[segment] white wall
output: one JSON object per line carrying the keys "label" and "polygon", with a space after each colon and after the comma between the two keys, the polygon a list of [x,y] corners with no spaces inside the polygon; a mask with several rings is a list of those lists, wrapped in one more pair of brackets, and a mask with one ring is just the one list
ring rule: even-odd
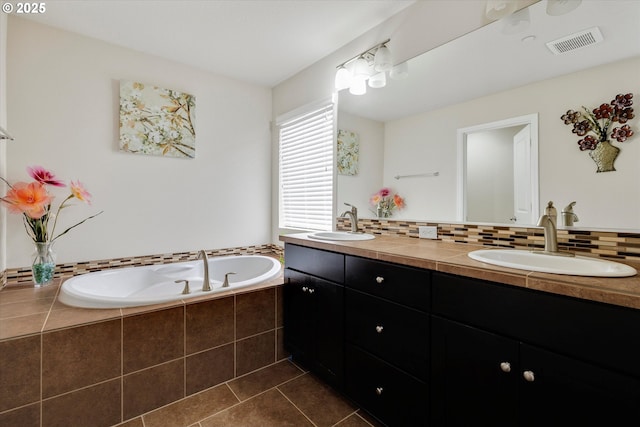
{"label": "white wall", "polygon": [[[626,229],[640,229],[640,167],[640,139],[638,134],[623,143],[613,142],[622,150],[615,163],[616,172],[596,173],[596,166],[587,153],[579,151],[577,143],[579,137],[571,133],[571,126],[565,126],[560,117],[569,109],[578,110],[583,105],[592,108],[611,101],[616,94],[632,92],[638,97],[637,80],[640,73],[640,58],[635,58],[536,83],[456,105],[394,121],[385,123],[384,183],[389,186],[399,171],[414,172],[440,171],[440,176],[422,179],[418,182],[408,180],[395,184],[407,201],[406,218],[451,221],[456,218],[456,129],[535,113],[539,113],[539,165],[541,210],[550,199],[560,208],[572,201],[577,201],[575,210],[581,221],[575,225],[583,227]],[[632,128],[637,129],[637,123],[635,118],[631,123]]]}
{"label": "white wall", "polygon": [[[300,107],[330,96],[334,90],[334,81],[336,66],[366,50],[386,39],[391,38],[389,46],[393,53],[395,63],[400,63],[417,55],[452,40],[486,24],[483,11],[486,3],[476,0],[431,0],[418,1],[398,14],[309,67],[273,88],[273,118]],[[272,152],[272,241],[277,244],[280,231],[278,227],[278,189],[277,136],[274,132]],[[527,5],[529,1],[522,1],[522,6]]]}
{"label": "white wall", "polygon": [[[271,142],[271,89],[240,82],[169,61],[10,16],[8,26],[8,121],[16,141],[7,146],[8,178],[12,181],[29,179],[24,168],[30,165],[43,165],[65,180],[80,179],[93,195],[93,206],[74,206],[60,215],[67,223],[104,209],[103,214],[63,236],[57,243],[58,262],[68,262],[270,243]],[[186,92],[196,96],[196,158],[191,160],[129,154],[118,150],[119,79],[128,79]],[[17,215],[9,215],[7,235],[7,268],[27,266],[32,246]],[[59,192],[58,202],[67,194]]]}
{"label": "white wall", "polygon": [[[7,26],[7,15],[3,13],[0,16],[0,125],[7,130],[6,113],[6,48]],[[6,209],[0,207],[0,272],[4,271],[6,267]],[[5,178],[7,173],[6,150],[6,145],[9,141],[0,141],[0,176]],[[0,194],[4,196],[6,189],[6,184],[0,181]]]}
{"label": "white wall", "polygon": [[384,146],[384,127],[383,123],[366,119],[343,112],[338,113],[338,129],[353,131],[358,134],[360,147],[359,152],[359,168],[358,175],[337,175],[337,184],[338,188],[336,202],[337,216],[349,208],[343,204],[348,203],[358,207],[359,217],[375,217],[369,202],[370,197],[382,187],[383,154]]}

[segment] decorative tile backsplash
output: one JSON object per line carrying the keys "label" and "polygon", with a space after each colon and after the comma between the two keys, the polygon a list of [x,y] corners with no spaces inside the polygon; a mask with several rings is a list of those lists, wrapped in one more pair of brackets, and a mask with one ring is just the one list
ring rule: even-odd
{"label": "decorative tile backsplash", "polygon": [[[149,265],[154,265],[185,261],[197,260],[198,255],[198,251],[193,251],[189,252],[184,252],[126,258],[120,258],[104,260],[61,264],[56,265],[55,277],[69,277],[90,272],[114,268],[119,268]],[[266,245],[230,248],[226,249],[208,250],[206,254],[210,257],[232,255],[259,254],[275,254],[279,256],[283,256],[283,247],[271,244]],[[0,273],[0,288],[8,284],[14,285],[27,284],[31,284],[31,269],[27,267],[21,268],[8,269]]]}
{"label": "decorative tile backsplash", "polygon": [[[469,224],[457,224],[430,222],[376,219],[359,219],[359,225],[362,230],[371,234],[384,235],[394,235],[418,238],[418,226],[438,226],[438,239],[442,241],[472,244],[494,247],[529,248],[544,248],[544,233],[542,228],[533,228],[509,226]],[[628,232],[585,230],[573,228],[558,230],[558,245],[560,249],[606,257],[621,259],[640,260],[640,234]],[[350,220],[346,218],[337,218],[337,230],[350,230]]]}

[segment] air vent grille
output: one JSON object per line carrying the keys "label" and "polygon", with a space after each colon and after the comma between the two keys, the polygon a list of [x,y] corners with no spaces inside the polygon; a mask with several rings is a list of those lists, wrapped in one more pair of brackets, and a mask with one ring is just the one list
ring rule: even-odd
{"label": "air vent grille", "polygon": [[549,41],[546,45],[553,53],[557,55],[582,48],[588,46],[601,42],[604,39],[598,27],[594,27],[550,42]]}

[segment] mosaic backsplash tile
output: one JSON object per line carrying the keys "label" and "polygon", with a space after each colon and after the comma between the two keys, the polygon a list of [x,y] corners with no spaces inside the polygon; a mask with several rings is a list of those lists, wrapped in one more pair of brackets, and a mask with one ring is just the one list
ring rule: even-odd
{"label": "mosaic backsplash tile", "polygon": [[[482,245],[490,247],[497,247],[539,249],[544,249],[544,234],[542,228],[535,228],[473,224],[458,224],[380,219],[359,219],[359,227],[366,232],[379,235],[394,235],[418,238],[418,226],[438,226],[438,239],[442,241]],[[558,243],[559,249],[618,259],[640,260],[640,234],[628,232],[585,230],[574,228],[558,230]],[[337,218],[337,229],[346,231],[350,230],[350,220],[346,218]]]}
{"label": "mosaic backsplash tile", "polygon": [[[126,258],[120,258],[104,260],[61,264],[56,265],[55,277],[58,278],[64,277],[65,278],[90,272],[114,268],[119,268],[149,265],[154,265],[185,261],[197,260],[198,255],[198,251],[193,251],[189,252],[184,252]],[[226,249],[208,250],[206,254],[210,257],[233,255],[260,254],[274,254],[278,256],[283,256],[283,247],[271,244],[266,245],[231,248]],[[31,269],[27,267],[24,268],[8,269],[0,273],[0,287],[10,284],[12,285],[31,284]]]}

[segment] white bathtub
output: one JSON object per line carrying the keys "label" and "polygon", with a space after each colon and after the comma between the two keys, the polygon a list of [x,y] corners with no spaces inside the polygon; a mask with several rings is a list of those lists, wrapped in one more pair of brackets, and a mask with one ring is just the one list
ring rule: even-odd
{"label": "white bathtub", "polygon": [[[202,260],[159,265],[142,266],[93,272],[73,277],[63,283],[60,290],[59,300],[66,305],[87,308],[116,308],[147,305],[187,299],[223,291],[236,289],[262,283],[278,276],[281,270],[281,263],[275,258],[257,255],[213,257],[208,260],[211,291],[206,292],[202,291],[204,264]],[[176,283],[175,280],[189,280],[191,294],[182,294],[185,283]],[[229,276],[229,288],[221,288],[226,273],[236,273]]]}

